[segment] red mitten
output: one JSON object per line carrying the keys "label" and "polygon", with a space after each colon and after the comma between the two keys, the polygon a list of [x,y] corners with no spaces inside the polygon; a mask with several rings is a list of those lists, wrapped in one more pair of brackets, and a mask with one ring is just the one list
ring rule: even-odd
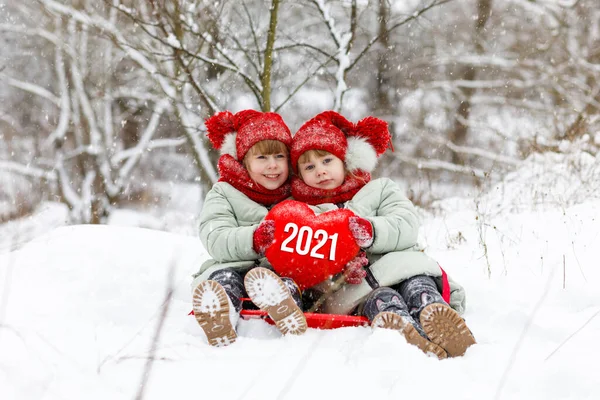
{"label": "red mitten", "polygon": [[367,273],[363,268],[363,267],[368,265],[369,261],[368,260],[365,252],[361,251],[355,258],[346,264],[344,270],[344,274],[346,283],[351,284],[360,284],[362,280],[366,277]]}
{"label": "red mitten", "polygon": [[350,230],[356,241],[359,247],[364,248],[370,247],[373,243],[373,228],[371,223],[367,220],[363,218],[357,216],[355,217],[349,217],[349,226]]}
{"label": "red mitten", "polygon": [[259,224],[253,235],[253,248],[255,252],[262,256],[265,252],[268,247],[270,247],[274,240],[275,225],[275,221],[271,220],[265,220]]}

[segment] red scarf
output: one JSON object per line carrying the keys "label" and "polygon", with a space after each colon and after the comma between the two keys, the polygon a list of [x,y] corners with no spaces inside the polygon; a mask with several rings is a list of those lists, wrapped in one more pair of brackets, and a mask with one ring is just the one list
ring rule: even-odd
{"label": "red scarf", "polygon": [[220,157],[218,164],[218,168],[220,176],[219,181],[228,183],[254,201],[264,205],[269,206],[279,202],[289,197],[291,191],[289,182],[287,182],[275,190],[270,190],[255,182],[251,179],[248,172],[244,166],[230,155],[226,154]]}
{"label": "red scarf", "polygon": [[369,173],[359,170],[352,175],[347,175],[342,185],[337,188],[329,190],[310,187],[299,178],[295,176],[292,180],[292,197],[296,200],[306,203],[310,205],[315,205],[327,203],[343,203],[353,198],[356,193],[370,181],[371,177]]}

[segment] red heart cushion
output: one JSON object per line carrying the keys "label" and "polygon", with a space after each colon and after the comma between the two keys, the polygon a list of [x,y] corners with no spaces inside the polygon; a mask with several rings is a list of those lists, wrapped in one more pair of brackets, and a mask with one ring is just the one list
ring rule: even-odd
{"label": "red heart cushion", "polygon": [[349,217],[356,215],[351,211],[346,209],[333,210],[317,215],[304,203],[292,200],[286,200],[270,210],[265,219],[275,221],[274,243],[266,250],[265,255],[277,273],[281,276],[290,277],[303,289],[313,286],[342,271],[345,265],[356,256],[360,249],[357,244],[349,229],[348,222]]}

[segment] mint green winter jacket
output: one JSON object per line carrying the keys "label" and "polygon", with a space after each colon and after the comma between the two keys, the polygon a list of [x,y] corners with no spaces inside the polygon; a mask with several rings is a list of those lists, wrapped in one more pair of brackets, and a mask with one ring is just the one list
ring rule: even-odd
{"label": "mint green winter jacket", "polygon": [[[366,250],[371,272],[381,286],[393,286],[413,276],[422,274],[434,277],[441,289],[442,271],[437,262],[416,248],[418,232],[420,224],[415,208],[410,200],[406,198],[397,184],[387,178],[381,178],[369,182],[349,201],[344,204],[344,208],[351,210],[356,214],[370,221],[373,226],[374,238],[372,246]],[[348,314],[365,299],[372,289],[364,279],[359,285],[344,284],[326,300],[322,308],[323,312],[337,314]],[[465,311],[465,292],[461,286],[448,277],[450,288],[450,306],[460,313]],[[317,213],[336,209],[337,205],[330,203],[310,207]],[[316,286],[319,291],[326,292],[332,287],[337,275]]]}
{"label": "mint green winter jacket", "polygon": [[217,182],[206,195],[200,215],[199,227],[200,239],[206,250],[212,258],[204,262],[200,268],[199,272],[195,274],[192,284],[192,290],[202,281],[207,280],[209,275],[218,270],[225,268],[232,268],[245,270],[257,264],[265,265],[266,259],[260,257],[253,249],[253,233],[268,212],[267,207],[254,201],[228,183],[224,182]]}

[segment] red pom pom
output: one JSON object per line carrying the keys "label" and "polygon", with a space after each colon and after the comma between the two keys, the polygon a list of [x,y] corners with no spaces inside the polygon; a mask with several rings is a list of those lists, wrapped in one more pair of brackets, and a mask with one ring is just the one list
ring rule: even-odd
{"label": "red pom pom", "polygon": [[326,111],[317,115],[313,118],[329,122],[343,132],[347,137],[355,136],[365,138],[375,150],[378,156],[384,153],[387,147],[391,137],[388,128],[387,122],[371,116],[365,118],[354,124],[338,113],[334,111]]}
{"label": "red pom pom", "polygon": [[385,152],[387,148],[391,138],[388,128],[387,122],[377,118],[370,116],[359,121],[352,132],[348,132],[348,136],[355,136],[365,138],[374,148],[378,156],[379,156]]}
{"label": "red pom pom", "polygon": [[227,111],[217,113],[205,121],[206,129],[207,127],[207,136],[215,149],[220,149],[224,141],[226,135],[236,131],[236,127],[233,113]]}
{"label": "red pom pom", "polygon": [[252,119],[261,115],[260,112],[253,110],[244,110],[235,114],[235,115],[228,111],[219,112],[206,120],[205,123],[207,130],[207,136],[215,149],[220,149],[224,142],[226,134],[234,133],[238,131],[240,127]]}

